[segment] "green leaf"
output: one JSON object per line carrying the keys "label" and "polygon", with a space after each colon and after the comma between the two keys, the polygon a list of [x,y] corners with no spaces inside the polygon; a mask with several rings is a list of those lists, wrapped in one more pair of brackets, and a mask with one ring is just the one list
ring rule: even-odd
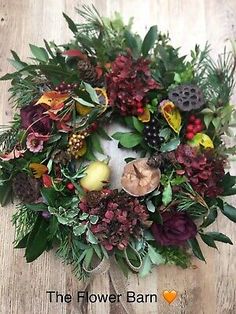
{"label": "green leaf", "polygon": [[215,241],[226,243],[233,245],[233,244],[229,237],[222,233],[216,232],[208,232],[204,234],[210,237]]}
{"label": "green leaf", "polygon": [[18,242],[16,246],[13,247],[16,248],[26,248],[30,232],[28,233]]}
{"label": "green leaf", "polygon": [[133,118],[133,124],[135,129],[140,133],[142,133],[144,128],[144,124],[135,117],[133,115],[132,120]]}
{"label": "green leaf", "polygon": [[127,133],[123,132],[117,132],[111,136],[115,139],[120,141],[119,142],[123,147],[128,148],[132,148],[136,146],[142,142],[142,138],[143,139],[141,134],[134,133],[130,132]]}
{"label": "green leaf", "polygon": [[207,234],[199,233],[202,240],[209,246],[213,248],[216,248],[217,250],[217,247],[215,243],[213,238]]}
{"label": "green leaf", "polygon": [[218,213],[216,208],[211,208],[209,213],[207,217],[204,220],[201,226],[202,228],[206,228],[207,227],[215,221],[217,217]]}
{"label": "green leaf", "polygon": [[224,203],[223,209],[222,207],[221,209],[222,213],[228,218],[231,220],[231,221],[236,222],[236,208],[231,205],[227,203]]}
{"label": "green leaf", "polygon": [[157,40],[157,26],[155,25],[151,27],[150,28],[145,37],[142,44],[142,48],[141,48],[143,56],[145,57],[147,56],[149,51],[153,48],[154,45],[156,40]]}
{"label": "green leaf", "polygon": [[85,234],[86,228],[87,230],[87,225],[85,224],[80,224],[73,227],[73,232],[75,236],[81,236],[84,232]]}
{"label": "green leaf", "polygon": [[171,139],[169,142],[165,143],[162,144],[160,149],[162,153],[163,152],[167,152],[175,150],[179,145],[180,143],[180,139],[178,138],[173,138],[175,139]]}
{"label": "green leaf", "polygon": [[155,207],[151,200],[149,200],[146,204],[149,211],[153,213],[155,212]]}
{"label": "green leaf", "polygon": [[6,182],[2,185],[0,185],[0,200],[1,206],[4,206],[8,204],[12,199],[12,190],[11,183],[12,182],[8,181]]}
{"label": "green leaf", "polygon": [[82,98],[74,96],[72,98],[78,102],[82,105],[86,106],[87,107],[95,107],[94,104],[91,103],[87,101]]}
{"label": "green leaf", "polygon": [[15,60],[21,62],[20,58],[19,57],[15,51],[11,50],[12,55],[14,59]]}
{"label": "green leaf", "polygon": [[58,194],[59,196],[58,192],[55,191],[54,188],[41,188],[41,193],[43,197],[49,205],[53,207],[57,201],[58,199]]}
{"label": "green leaf", "polygon": [[100,153],[100,154],[104,154],[104,152],[101,146],[100,139],[97,133],[92,133],[94,134],[91,134],[89,138],[90,140],[94,151]]}
{"label": "green leaf", "polygon": [[90,96],[91,100],[97,104],[100,104],[98,96],[94,88],[89,84],[85,82],[83,82],[84,85],[86,90]]}
{"label": "green leaf", "polygon": [[139,272],[140,277],[144,277],[150,273],[152,267],[152,263],[150,258],[148,254],[146,255],[145,256],[143,260],[143,264],[141,270]]}
{"label": "green leaf", "polygon": [[198,242],[196,238],[192,238],[194,239],[190,239],[187,241],[193,252],[195,256],[201,260],[206,262],[201,250],[201,249]]}
{"label": "green leaf", "polygon": [[8,59],[9,63],[17,70],[21,70],[22,69],[26,66],[26,64],[20,61],[15,60],[11,59]]}
{"label": "green leaf", "polygon": [[205,114],[204,117],[204,123],[206,126],[206,128],[208,128],[213,118],[213,115],[211,114]]}
{"label": "green leaf", "polygon": [[86,238],[89,243],[93,244],[97,244],[98,242],[98,240],[90,230],[88,229],[86,233]]}
{"label": "green leaf", "polygon": [[40,216],[39,215],[32,230],[30,233],[27,243],[27,245],[25,253],[26,259],[28,263],[33,261],[38,257],[47,249],[48,245],[48,222]]}
{"label": "green leaf", "polygon": [[71,18],[64,13],[63,14],[63,15],[67,22],[70,30],[75,34],[77,33],[77,28],[75,24]]}
{"label": "green leaf", "polygon": [[51,240],[55,237],[58,230],[59,224],[58,220],[56,216],[51,216],[50,220],[49,221],[49,228],[48,226],[49,234],[49,240]]}
{"label": "green leaf", "polygon": [[49,59],[49,57],[46,50],[44,48],[35,46],[35,45],[30,44],[30,48],[32,53],[37,60],[43,62],[47,62]]}
{"label": "green leaf", "polygon": [[99,127],[96,132],[98,135],[99,133],[99,136],[106,140],[107,140],[111,141],[112,139],[111,138],[102,127]]}
{"label": "green leaf", "polygon": [[155,249],[150,245],[148,245],[148,254],[152,263],[156,265],[164,264],[165,260],[161,254],[155,251]]}
{"label": "green leaf", "polygon": [[89,268],[89,266],[91,263],[94,252],[93,248],[91,246],[90,248],[86,250],[86,254],[84,260],[84,264],[87,269]]}
{"label": "green leaf", "polygon": [[172,200],[172,190],[171,185],[169,182],[166,187],[165,185],[162,195],[162,201],[165,206],[167,206]]}
{"label": "green leaf", "polygon": [[126,30],[125,30],[124,34],[125,42],[128,48],[129,47],[131,50],[132,54],[134,58],[138,58],[140,54],[139,47],[137,39],[130,31]]}
{"label": "green leaf", "polygon": [[35,204],[25,204],[25,207],[30,210],[38,212],[36,211],[47,211],[48,209],[48,205],[44,203],[37,203]]}

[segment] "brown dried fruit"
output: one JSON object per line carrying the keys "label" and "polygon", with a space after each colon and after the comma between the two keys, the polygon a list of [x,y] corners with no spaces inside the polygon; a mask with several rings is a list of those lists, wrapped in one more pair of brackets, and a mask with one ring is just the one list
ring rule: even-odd
{"label": "brown dried fruit", "polygon": [[147,194],[153,191],[159,186],[161,174],[160,169],[150,167],[147,163],[148,158],[142,158],[131,162],[127,164],[124,168],[123,174],[121,179],[121,183],[122,187],[125,191],[131,195],[136,196],[142,196]]}

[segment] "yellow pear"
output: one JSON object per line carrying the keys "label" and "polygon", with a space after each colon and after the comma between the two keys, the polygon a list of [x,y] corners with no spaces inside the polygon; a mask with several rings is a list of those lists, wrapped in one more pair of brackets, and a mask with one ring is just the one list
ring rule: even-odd
{"label": "yellow pear", "polygon": [[90,163],[85,171],[85,175],[80,181],[81,186],[85,189],[89,191],[98,191],[102,190],[106,183],[109,179],[111,170],[109,166],[104,162],[100,161],[94,161]]}

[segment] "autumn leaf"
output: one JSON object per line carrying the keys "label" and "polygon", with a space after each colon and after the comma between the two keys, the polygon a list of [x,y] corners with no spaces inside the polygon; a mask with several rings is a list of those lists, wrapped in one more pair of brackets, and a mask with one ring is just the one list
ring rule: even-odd
{"label": "autumn leaf", "polygon": [[50,92],[45,92],[36,103],[36,105],[39,104],[45,104],[50,107],[59,109],[57,108],[62,104],[69,98],[69,94],[63,93],[62,95],[60,92],[54,91],[48,91]]}
{"label": "autumn leaf", "polygon": [[181,123],[182,121],[180,113],[177,107],[172,102],[168,100],[165,100],[161,102],[160,106],[160,110],[165,119],[171,128],[178,134],[179,134],[181,127]]}

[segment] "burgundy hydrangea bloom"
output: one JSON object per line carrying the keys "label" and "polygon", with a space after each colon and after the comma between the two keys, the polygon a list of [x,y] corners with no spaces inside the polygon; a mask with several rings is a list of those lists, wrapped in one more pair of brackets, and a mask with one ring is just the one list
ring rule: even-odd
{"label": "burgundy hydrangea bloom", "polygon": [[142,58],[137,59],[139,60],[135,60],[129,55],[125,56],[123,55],[119,55],[112,64],[111,72],[107,74],[106,79],[107,89],[109,100],[110,105],[118,109],[121,115],[125,116],[128,115],[135,115],[137,116],[143,114],[145,105],[147,101],[145,97],[150,90],[157,89],[161,86],[151,77],[151,73],[149,67],[149,60]]}
{"label": "burgundy hydrangea bloom", "polygon": [[21,120],[21,128],[26,129],[30,132],[36,132],[42,134],[47,134],[51,131],[51,127],[52,125],[51,120],[49,116],[45,115],[46,109],[39,105],[30,104],[30,105],[24,107],[20,110]]}
{"label": "burgundy hydrangea bloom", "polygon": [[98,223],[90,225],[90,229],[97,237],[107,250],[111,250],[115,247],[121,250],[126,249],[131,237],[140,237],[142,230],[142,225],[147,220],[148,216],[147,210],[145,206],[139,203],[139,200],[123,192],[118,192],[118,190],[111,190],[107,189],[100,192],[89,192],[84,200],[82,200],[79,206],[82,211],[90,214],[91,215],[97,215],[99,218]]}
{"label": "burgundy hydrangea bloom", "polygon": [[197,149],[192,147],[188,145],[180,145],[176,151],[175,154],[177,162],[181,165],[187,178],[188,178],[189,182],[196,191],[203,196],[212,197],[216,197],[223,193],[223,189],[220,185],[220,183],[223,178],[225,174],[224,169],[225,160],[223,158],[214,156],[214,151],[210,149],[200,153]]}
{"label": "burgundy hydrangea bloom", "polygon": [[153,223],[151,227],[152,232],[154,237],[158,244],[164,246],[175,245],[177,246],[185,244],[187,240],[195,237],[197,233],[197,228],[195,224],[187,214],[182,212],[164,212],[162,214],[163,224]]}

